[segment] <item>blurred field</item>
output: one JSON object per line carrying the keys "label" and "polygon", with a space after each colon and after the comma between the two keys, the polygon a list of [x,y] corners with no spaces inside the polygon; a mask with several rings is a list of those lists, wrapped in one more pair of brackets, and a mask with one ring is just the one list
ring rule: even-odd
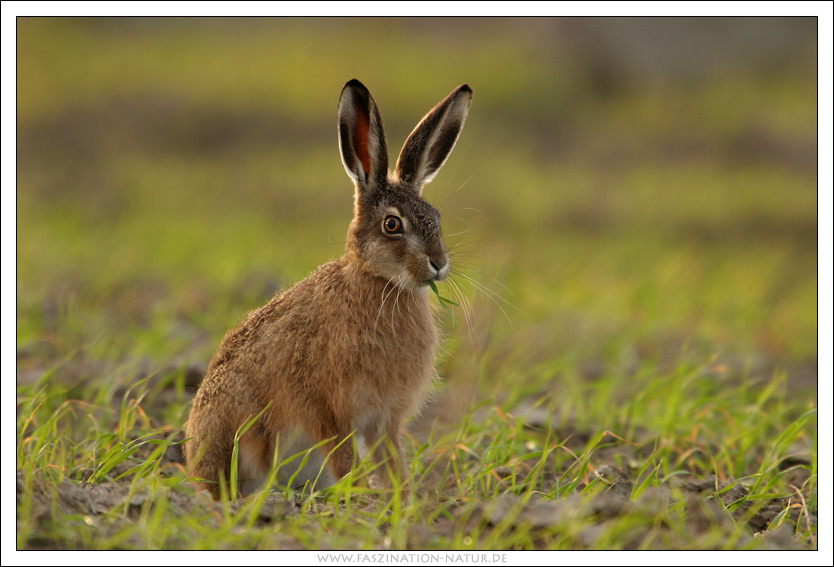
{"label": "blurred field", "polygon": [[[342,252],[353,194],[336,149],[336,100],[344,83],[355,76],[368,86],[382,109],[392,158],[423,113],[459,83],[472,84],[476,98],[456,151],[424,194],[441,210],[447,242],[460,252],[460,268],[498,296],[497,300],[460,280],[471,303],[471,321],[460,311],[446,321],[448,343],[440,365],[444,384],[419,427],[428,432],[435,415],[445,415],[445,430],[466,429],[449,418],[496,406],[506,413],[524,403],[550,408],[555,420],[589,436],[605,430],[651,444],[652,435],[689,440],[712,456],[691,463],[685,446],[658,458],[667,477],[678,467],[727,481],[765,469],[764,463],[799,452],[812,480],[801,487],[809,505],[794,530],[814,539],[806,517],[816,513],[816,418],[796,421],[817,404],[817,39],[814,19],[652,21],[515,19],[427,20],[375,19],[18,19],[17,96],[17,323],[19,428],[40,394],[58,404],[75,396],[106,405],[116,393],[112,382],[206,364],[226,330],[270,296]],[[176,432],[187,414],[191,395],[183,386],[156,411],[162,431]],[[104,546],[101,541],[58,535],[45,543],[25,539],[21,546]],[[800,423],[787,446],[768,454],[792,423]],[[487,540],[491,547],[525,547],[527,540]],[[627,539],[613,537],[583,546],[622,547]],[[18,470],[35,473],[20,441]],[[77,461],[58,480],[84,476]],[[692,368],[708,369],[693,383],[686,377]],[[672,381],[693,390],[670,391],[662,383]],[[549,545],[576,547],[565,535]],[[62,383],[53,373],[74,367]],[[787,479],[770,492],[788,492]]]}

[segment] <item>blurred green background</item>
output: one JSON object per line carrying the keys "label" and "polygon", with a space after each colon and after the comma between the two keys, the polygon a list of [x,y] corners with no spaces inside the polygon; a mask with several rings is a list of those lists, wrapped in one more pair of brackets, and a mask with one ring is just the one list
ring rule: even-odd
{"label": "blurred green background", "polygon": [[352,188],[340,162],[336,141],[336,105],[343,83],[355,77],[368,86],[382,109],[392,161],[409,131],[428,109],[459,84],[468,82],[476,93],[469,119],[452,157],[424,195],[442,211],[447,243],[460,252],[458,268],[500,297],[495,301],[458,276],[471,302],[471,320],[448,321],[447,379],[489,373],[510,387],[545,362],[562,361],[592,375],[691,352],[754,372],[786,367],[791,383],[815,389],[817,350],[817,35],[815,18],[641,19],[459,18],[87,19],[19,18],[17,50],[17,328],[19,368],[69,356],[117,360],[145,358],[162,365],[172,360],[208,361],[226,329],[273,294],[341,253],[352,210]]}

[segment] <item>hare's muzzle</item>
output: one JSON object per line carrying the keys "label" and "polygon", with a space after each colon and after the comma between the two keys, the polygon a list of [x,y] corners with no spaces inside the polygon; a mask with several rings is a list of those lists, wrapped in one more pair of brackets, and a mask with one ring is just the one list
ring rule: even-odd
{"label": "hare's muzzle", "polygon": [[450,264],[448,255],[444,254],[441,256],[428,258],[430,279],[434,281],[442,281],[447,277],[450,269]]}

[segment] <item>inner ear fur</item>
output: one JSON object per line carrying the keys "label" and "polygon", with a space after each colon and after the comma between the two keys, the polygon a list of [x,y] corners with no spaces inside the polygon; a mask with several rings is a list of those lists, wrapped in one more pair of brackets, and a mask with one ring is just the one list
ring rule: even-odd
{"label": "inner ear fur", "polygon": [[377,105],[367,88],[359,80],[353,79],[346,84],[341,93],[338,109],[338,129],[340,153],[347,174],[354,180],[361,191],[367,191],[385,183],[388,171],[387,147],[382,120]]}
{"label": "inner ear fur", "polygon": [[404,185],[409,186],[419,193],[424,184],[431,181],[443,165],[454,147],[465,122],[472,100],[472,90],[467,83],[458,87],[426,114],[407,139],[400,153],[394,173]]}

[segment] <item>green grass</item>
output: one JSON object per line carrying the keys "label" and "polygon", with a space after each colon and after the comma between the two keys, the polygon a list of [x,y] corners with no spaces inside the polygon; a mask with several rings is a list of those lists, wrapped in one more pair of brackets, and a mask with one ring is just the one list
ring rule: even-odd
{"label": "green grass", "polygon": [[[495,21],[469,23],[465,51],[441,30],[411,33],[406,23],[363,21],[163,24],[29,19],[18,21],[17,358],[17,545],[19,549],[742,549],[816,546],[817,497],[816,75],[814,57],[800,57],[792,67],[715,76],[693,84],[628,85],[613,97],[597,94],[581,60],[541,48],[542,36]],[[452,157],[424,195],[440,209],[456,274],[434,292],[447,335],[437,363],[442,380],[406,440],[411,476],[407,496],[368,488],[372,465],[364,461],[350,478],[328,489],[274,490],[214,503],[193,491],[179,455],[195,380],[228,329],[252,309],[342,252],[353,197],[335,143],[335,104],[344,81],[356,76],[370,88],[383,111],[392,155],[423,112],[458,84],[469,81],[475,93],[471,115]]]}
{"label": "green grass", "polygon": [[[19,505],[18,545],[99,549],[127,546],[141,548],[268,548],[288,544],[318,549],[379,548],[406,549],[414,525],[428,526],[434,533],[420,544],[431,549],[576,549],[578,532],[603,525],[593,546],[616,549],[635,536],[646,547],[658,536],[674,546],[731,548],[755,546],[741,513],[728,536],[726,526],[695,533],[687,526],[679,478],[713,474],[731,484],[716,492],[720,495],[738,484],[750,491],[726,505],[731,512],[747,505],[750,518],[760,504],[779,498],[789,502],[779,522],[791,521],[790,511],[797,505],[795,532],[811,538],[802,515],[811,512],[798,497],[799,491],[816,498],[816,471],[813,463],[784,466],[787,457],[800,453],[816,459],[814,409],[792,419],[784,406],[782,378],[759,390],[749,390],[747,381],[731,388],[716,388],[714,377],[700,368],[682,367],[658,378],[648,367],[637,380],[648,388],[608,419],[610,399],[617,397],[618,382],[604,379],[581,409],[584,415],[609,426],[583,443],[561,437],[555,411],[548,416],[555,427],[531,428],[507,406],[487,397],[463,415],[461,423],[451,421],[423,442],[410,438],[412,488],[406,499],[353,483],[367,476],[370,464],[364,462],[351,478],[325,490],[282,491],[276,494],[294,504],[293,511],[266,524],[260,519],[271,492],[266,489],[242,501],[223,500],[215,506],[195,494],[178,463],[163,460],[166,450],[178,442],[175,428],[148,417],[142,406],[151,391],[145,387],[124,394],[120,408],[105,399],[100,404],[77,401],[39,386],[19,389],[18,468],[23,479]],[[601,463],[610,462],[612,452],[620,465],[632,467],[634,512],[601,522],[592,508],[593,497],[606,490],[609,479],[593,476]],[[126,481],[126,489],[99,514],[61,515],[63,480],[102,485]],[[544,526],[529,503],[556,503],[572,494],[581,496],[569,520],[556,515]],[[662,506],[646,503],[648,492],[667,487],[670,500]],[[633,444],[635,426],[650,432],[655,444]],[[808,472],[804,486],[794,487],[789,477],[800,469]],[[52,504],[52,518],[32,517],[32,509]],[[512,502],[505,515],[489,511],[490,504]],[[482,513],[498,519],[494,524],[476,520]],[[36,485],[41,486],[46,499],[32,495]],[[553,382],[543,379],[535,386],[548,388]],[[594,427],[576,427],[575,432],[596,431]]]}

